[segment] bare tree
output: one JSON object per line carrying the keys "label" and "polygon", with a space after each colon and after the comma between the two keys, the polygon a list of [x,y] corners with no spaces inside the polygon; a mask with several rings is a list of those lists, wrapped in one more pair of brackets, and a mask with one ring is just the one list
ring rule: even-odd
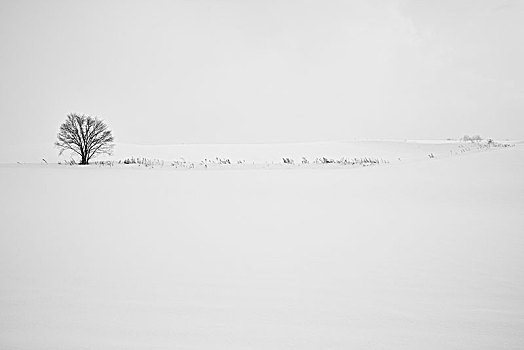
{"label": "bare tree", "polygon": [[103,121],[89,116],[72,113],[67,116],[66,120],[61,126],[55,144],[60,150],[60,155],[65,151],[71,151],[77,154],[81,158],[80,165],[87,165],[91,158],[99,154],[112,154],[114,139],[111,132]]}

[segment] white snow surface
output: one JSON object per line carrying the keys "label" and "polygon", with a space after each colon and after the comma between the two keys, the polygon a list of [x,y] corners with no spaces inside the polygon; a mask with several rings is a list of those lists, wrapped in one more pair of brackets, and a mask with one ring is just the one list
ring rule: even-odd
{"label": "white snow surface", "polygon": [[[178,171],[167,168],[143,168],[9,164],[0,166],[0,349],[435,349],[524,349],[524,145],[453,155],[453,144],[391,143],[378,141],[359,144],[362,156],[404,157],[415,160],[362,168],[219,171]],[[296,146],[265,146],[264,153],[222,155],[264,159],[301,156],[308,152]],[[360,156],[331,144],[317,154]],[[170,159],[181,153],[159,148],[142,155]],[[207,153],[197,148],[185,149],[197,160]],[[427,158],[428,151],[440,155],[434,159]]]}

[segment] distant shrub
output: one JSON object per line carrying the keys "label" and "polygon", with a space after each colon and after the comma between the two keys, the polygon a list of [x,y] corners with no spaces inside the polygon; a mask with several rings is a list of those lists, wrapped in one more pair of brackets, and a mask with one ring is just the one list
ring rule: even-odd
{"label": "distant shrub", "polygon": [[164,166],[164,160],[146,158],[144,157],[140,158],[130,157],[132,158],[127,158],[123,160],[118,161],[118,164],[132,165],[136,164],[140,166],[143,165],[146,167],[163,166]]}
{"label": "distant shrub", "polygon": [[467,135],[463,136],[462,140],[466,142],[477,142],[482,140],[481,136],[480,135],[468,136],[470,135]]}

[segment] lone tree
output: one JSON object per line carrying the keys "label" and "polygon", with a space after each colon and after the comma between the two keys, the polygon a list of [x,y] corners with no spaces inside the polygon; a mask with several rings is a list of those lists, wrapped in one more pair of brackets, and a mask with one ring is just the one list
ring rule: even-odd
{"label": "lone tree", "polygon": [[103,121],[89,116],[72,113],[67,116],[66,120],[61,126],[55,144],[60,150],[60,155],[65,151],[69,150],[77,154],[80,158],[80,165],[87,165],[92,157],[101,154],[112,154],[114,139],[111,132]]}

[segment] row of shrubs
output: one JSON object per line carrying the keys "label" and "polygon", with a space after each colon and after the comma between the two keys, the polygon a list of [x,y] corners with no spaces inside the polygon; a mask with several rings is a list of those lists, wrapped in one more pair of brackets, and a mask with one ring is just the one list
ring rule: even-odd
{"label": "row of shrubs", "polygon": [[[291,165],[300,164],[304,165],[311,164],[315,164],[326,165],[331,164],[353,166],[366,166],[382,164],[386,164],[390,162],[381,158],[372,158],[368,157],[356,158],[351,158],[343,157],[339,159],[320,157],[310,160],[303,156],[299,162],[289,157],[283,157],[281,162],[285,165]],[[232,161],[228,158],[223,158],[215,157],[215,159],[205,159],[197,163],[187,161],[181,158],[181,160],[171,161],[167,163],[170,166],[177,168],[186,168],[191,169],[198,165],[206,168],[209,166],[238,164],[237,165],[247,164],[245,160]],[[101,166],[128,165],[135,165],[149,167],[163,167],[166,163],[162,160],[143,157],[132,157],[117,161],[94,161],[93,164]],[[471,141],[474,144],[466,145],[459,145],[458,153],[469,152],[472,147],[477,150],[487,149],[494,147],[509,147],[513,145],[495,142],[491,139],[481,142],[482,140],[478,135],[471,137],[466,135],[463,140]],[[57,164],[70,165],[76,165],[75,159],[60,162]],[[435,158],[434,154],[429,154],[429,158]]]}
{"label": "row of shrubs", "polygon": [[[366,157],[362,158],[349,158],[343,157],[339,159],[335,159],[323,157],[316,158],[312,161],[310,161],[306,158],[302,156],[301,164],[328,164],[351,165],[360,165],[365,166],[369,165],[382,164],[388,163],[390,162],[381,158],[370,158]],[[282,158],[283,164],[291,164],[291,165],[295,164],[294,159],[290,158]]]}
{"label": "row of shrubs", "polygon": [[[197,163],[184,160],[184,159],[167,162],[167,163],[162,160],[143,157],[132,157],[117,161],[95,161],[91,164],[101,166],[130,165],[135,165],[149,167],[162,167],[166,165],[177,168],[186,168],[191,169],[198,165],[207,168],[208,166],[225,165],[230,165],[234,164],[241,165],[246,164],[246,160],[237,160],[235,163],[228,158],[219,158],[217,157],[213,160],[207,158]],[[309,164],[317,164],[324,165],[331,164],[355,166],[365,166],[390,163],[389,161],[379,158],[371,158],[367,157],[359,158],[348,158],[344,157],[337,159],[322,157],[316,158],[311,161],[304,157],[298,163],[293,159],[285,156],[282,160],[283,164],[293,165],[298,164],[306,165]],[[58,163],[60,164],[69,165],[74,165],[77,163],[73,160],[68,161]]]}

